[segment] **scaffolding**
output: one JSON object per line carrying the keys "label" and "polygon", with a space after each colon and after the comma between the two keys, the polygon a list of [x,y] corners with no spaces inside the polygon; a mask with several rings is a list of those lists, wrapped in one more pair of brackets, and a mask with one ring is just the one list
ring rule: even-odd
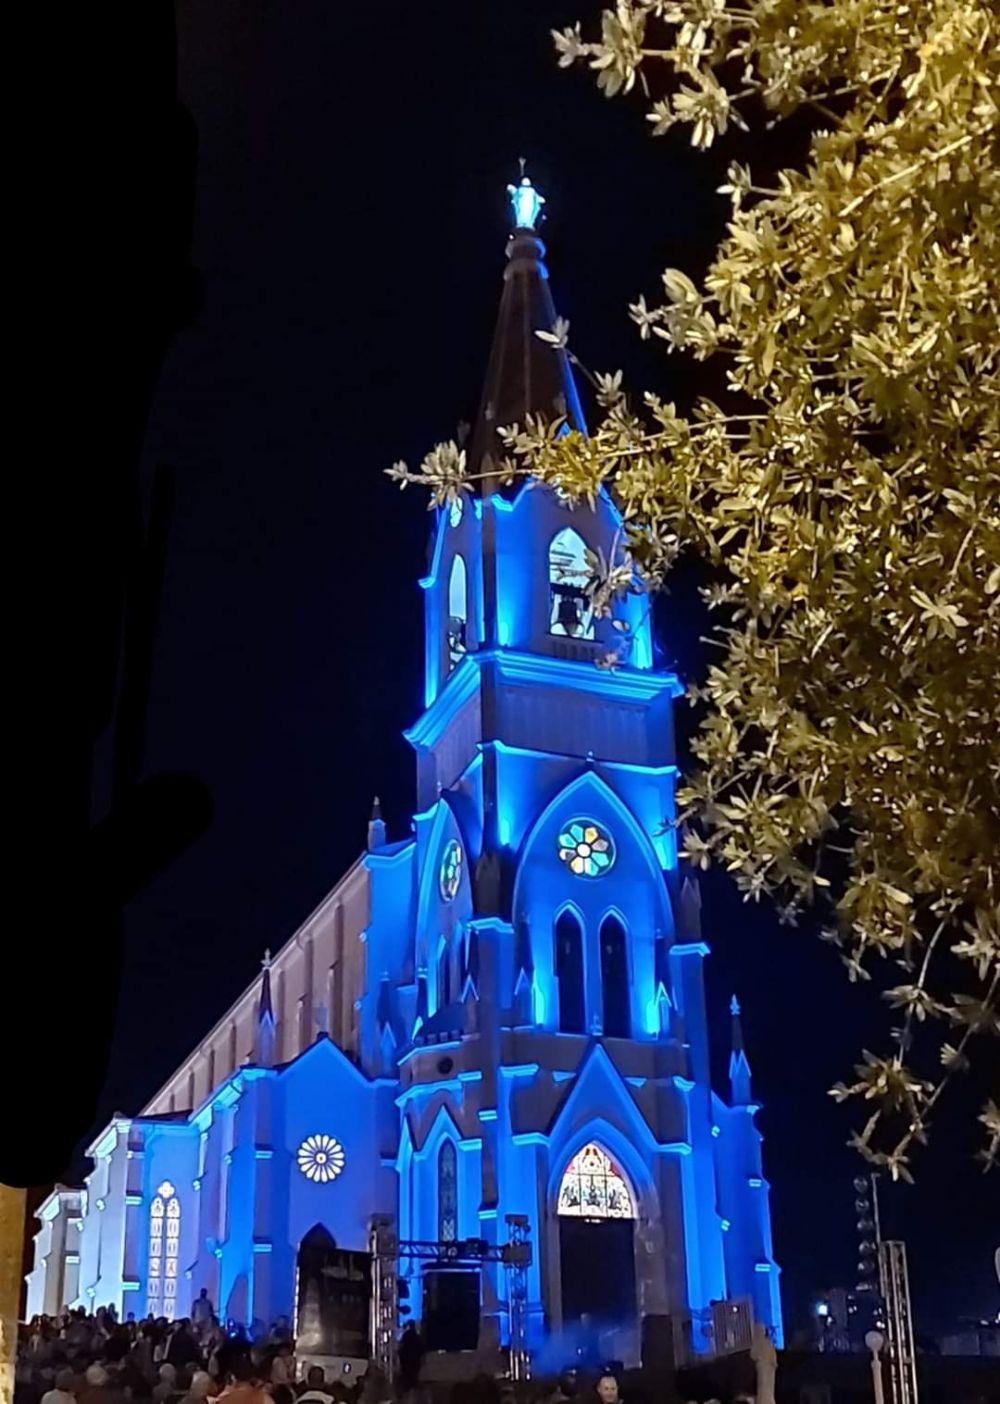
{"label": "scaffolding", "polygon": [[530,1378],[530,1360],[526,1339],[527,1295],[527,1275],[532,1259],[529,1221],[524,1215],[507,1215],[506,1220],[510,1240],[502,1245],[494,1245],[481,1238],[442,1242],[431,1240],[398,1240],[392,1219],[378,1218],[372,1220],[369,1234],[372,1280],[372,1302],[369,1323],[369,1346],[372,1361],[390,1381],[394,1378],[396,1365],[396,1340],[399,1317],[399,1264],[402,1259],[415,1259],[453,1265],[468,1263],[483,1267],[490,1262],[502,1265],[505,1273],[509,1327],[509,1369],[512,1380],[523,1381]]}
{"label": "scaffolding", "polygon": [[528,1236],[530,1229],[527,1217],[522,1215],[506,1215],[509,1241],[501,1250],[501,1260],[504,1266],[506,1279],[509,1327],[509,1367],[511,1380],[522,1383],[530,1378],[530,1358],[527,1346],[526,1324],[527,1310],[527,1272],[531,1262],[531,1246]]}
{"label": "scaffolding", "polygon": [[880,1241],[878,1254],[881,1297],[884,1305],[890,1385],[890,1404],[918,1404],[918,1390],[914,1341],[905,1243],[898,1241]]}

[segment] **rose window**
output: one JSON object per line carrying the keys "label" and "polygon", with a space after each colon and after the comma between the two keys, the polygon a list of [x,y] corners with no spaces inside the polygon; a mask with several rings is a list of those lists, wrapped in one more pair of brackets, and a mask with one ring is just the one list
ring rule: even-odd
{"label": "rose window", "polygon": [[297,1153],[298,1167],[308,1180],[318,1183],[327,1183],[339,1176],[345,1165],[345,1152],[340,1143],[334,1138],[325,1134],[318,1134],[307,1137],[300,1146]]}
{"label": "rose window", "polygon": [[439,888],[442,899],[450,902],[456,896],[460,886],[462,867],[462,849],[456,840],[452,839],[447,845],[442,856],[439,874]]}
{"label": "rose window", "polygon": [[589,877],[597,877],[609,870],[613,863],[615,854],[614,844],[609,834],[591,820],[580,819],[573,821],[560,832],[558,841],[560,858],[574,874]]}

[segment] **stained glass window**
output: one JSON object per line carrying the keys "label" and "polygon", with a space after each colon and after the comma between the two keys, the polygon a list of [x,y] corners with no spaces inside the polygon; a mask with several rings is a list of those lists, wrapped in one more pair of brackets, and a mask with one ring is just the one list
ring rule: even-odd
{"label": "stained glass window", "polygon": [[446,1139],[441,1146],[438,1159],[438,1241],[443,1242],[455,1242],[457,1238],[457,1157],[454,1143]]}
{"label": "stained glass window", "polygon": [[458,842],[453,839],[447,843],[442,856],[439,873],[439,888],[441,897],[445,901],[451,901],[456,896],[460,886],[462,865],[462,851]]}
{"label": "stained glass window", "polygon": [[604,1150],[595,1143],[588,1143],[571,1160],[565,1172],[560,1186],[557,1209],[558,1215],[591,1218],[635,1219],[637,1215],[633,1194],[621,1170]]}
{"label": "stained glass window", "polygon": [[176,1293],[179,1255],[179,1234],[181,1211],[174,1186],[167,1180],[158,1187],[150,1208],[148,1265],[147,1272],[147,1314],[173,1321],[176,1311]]}
{"label": "stained glass window", "polygon": [[615,851],[612,837],[593,821],[588,819],[577,819],[566,825],[559,835],[558,843],[560,859],[567,864],[574,874],[589,877],[597,877],[610,869],[614,861]]}

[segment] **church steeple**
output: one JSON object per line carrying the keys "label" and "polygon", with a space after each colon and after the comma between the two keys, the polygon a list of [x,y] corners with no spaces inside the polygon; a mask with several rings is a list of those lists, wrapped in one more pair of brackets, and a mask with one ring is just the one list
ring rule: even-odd
{"label": "church steeple", "polygon": [[554,418],[565,416],[572,428],[585,430],[584,419],[567,352],[537,337],[537,331],[552,333],[557,317],[544,261],[545,247],[535,229],[545,200],[523,173],[519,184],[509,186],[511,228],[507,245],[503,290],[479,413],[470,440],[469,472],[486,474],[481,483],[484,495],[493,490],[494,482],[490,470],[502,451],[496,430],[517,423],[523,425],[528,414]]}
{"label": "church steeple", "polygon": [[276,1023],[272,1003],[270,973],[271,965],[270,951],[266,950],[263,958],[255,1044],[255,1059],[258,1065],[264,1067],[273,1067],[276,1041]]}

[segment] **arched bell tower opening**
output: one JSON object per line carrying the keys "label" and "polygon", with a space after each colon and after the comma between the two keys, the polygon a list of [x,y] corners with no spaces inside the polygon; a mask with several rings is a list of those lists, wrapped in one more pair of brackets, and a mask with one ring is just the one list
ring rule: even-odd
{"label": "arched bell tower opening", "polygon": [[563,1326],[571,1329],[588,1319],[597,1327],[634,1324],[636,1309],[635,1229],[638,1216],[636,1195],[620,1164],[596,1142],[588,1142],[570,1159],[560,1182],[556,1206],[558,1216]]}
{"label": "arched bell tower opening", "polygon": [[549,549],[549,632],[556,636],[593,640],[595,634],[593,604],[588,594],[590,574],[587,556],[587,546],[581,535],[573,528],[567,527],[559,531],[552,540]]}

